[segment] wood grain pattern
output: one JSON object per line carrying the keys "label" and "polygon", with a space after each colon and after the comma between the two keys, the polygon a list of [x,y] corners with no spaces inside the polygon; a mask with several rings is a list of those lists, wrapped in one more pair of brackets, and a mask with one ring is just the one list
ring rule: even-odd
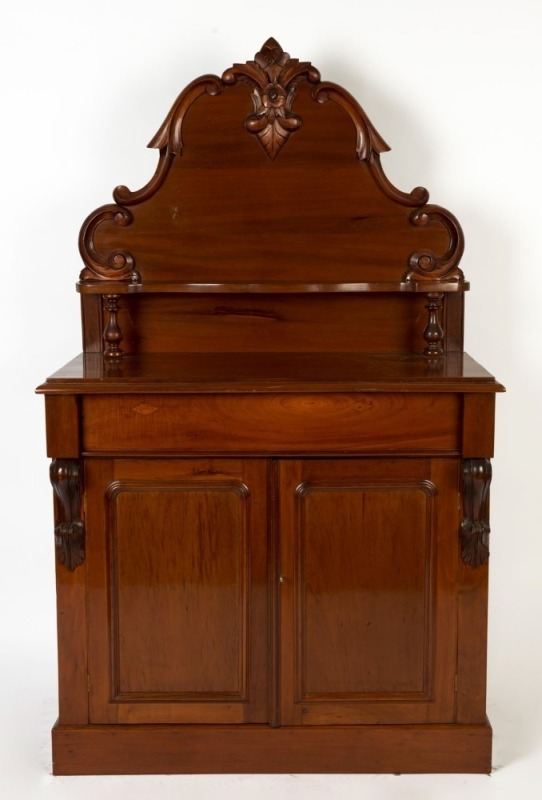
{"label": "wood grain pattern", "polygon": [[[147,463],[98,461],[88,465],[88,524],[94,540],[89,553],[89,617],[94,648],[90,656],[91,722],[238,722],[267,720],[267,573],[265,509],[265,462],[236,463],[211,461],[153,462],[153,477],[142,477]],[[107,595],[98,593],[100,585],[107,586]]]}
{"label": "wood grain pattern", "polygon": [[64,392],[57,396],[49,396],[45,398],[47,456],[51,458],[78,458],[80,454],[80,423],[79,398],[74,394]]}
{"label": "wood grain pattern", "polygon": [[[88,723],[87,630],[86,583],[86,564],[84,560],[76,570],[69,570],[55,558],[56,578],[56,590],[58,673],[59,699],[59,723],[65,725],[80,725]],[[54,493],[54,513],[55,525],[65,518],[58,496]]]}
{"label": "wood grain pattern", "polygon": [[462,448],[462,453],[465,458],[491,458],[494,453],[495,401],[495,394],[484,395],[475,393],[464,397]]}
{"label": "wood grain pattern", "polygon": [[53,728],[54,775],[98,774],[243,773],[423,773],[489,773],[491,769],[491,727],[487,724],[474,725],[404,725],[340,726],[274,729],[267,726],[125,726],[57,727]]}
{"label": "wood grain pattern", "polygon": [[424,344],[423,332],[426,316],[423,296],[413,294],[404,296],[364,294],[300,295],[182,295],[164,295],[123,296],[120,316],[126,352],[148,353],[211,352],[316,352],[421,353]]}
{"label": "wood grain pattern", "polygon": [[[62,556],[57,573],[60,720],[53,730],[54,774],[241,772],[490,772],[491,731],[485,715],[487,620],[488,459],[492,457],[495,395],[505,388],[462,350],[465,280],[459,265],[465,247],[460,224],[451,212],[430,203],[427,189],[400,190],[388,180],[379,157],[389,148],[348,90],[322,80],[310,62],[292,58],[271,38],[250,61],[195,80],[181,92],[149,146],[158,150],[157,171],[140,190],[117,186],[112,201],[87,216],[80,233],[83,352],[37,388],[46,397],[47,449],[52,458],[56,533]],[[85,526],[86,548],[69,546]]]}
{"label": "wood grain pattern", "polygon": [[345,453],[439,451],[453,453],[459,449],[460,398],[453,394],[336,394],[291,395],[278,394],[256,395],[148,395],[117,397],[114,404],[105,396],[83,397],[83,447],[86,452],[140,452],[145,450],[182,452],[265,453],[327,452]]}
{"label": "wood grain pattern", "polygon": [[223,352],[203,353],[144,354],[125,357],[121,363],[110,363],[95,353],[82,354],[67,364],[36,390],[48,395],[81,394],[187,394],[284,393],[339,392],[462,393],[466,409],[470,395],[494,394],[505,389],[486,370],[465,353],[450,354],[440,360],[402,354],[321,353],[236,353],[226,358]]}
{"label": "wood grain pattern", "polygon": [[441,722],[455,721],[454,658],[456,604],[454,576],[447,563],[457,552],[458,511],[451,515],[446,497],[457,483],[457,461],[405,460],[295,461],[281,463],[281,594],[282,654],[281,673],[282,723],[288,725]]}
{"label": "wood grain pattern", "polygon": [[[221,76],[203,76],[186,87],[150,145],[161,150],[155,177],[137,193],[120,186],[115,192],[116,204],[103,206],[86,219],[80,236],[80,251],[86,266],[81,275],[81,288],[111,281],[143,285],[153,282],[223,284],[225,280],[258,284],[282,279],[308,285],[329,280],[330,272],[335,272],[338,283],[382,281],[395,291],[403,282],[463,283],[463,275],[458,266],[464,247],[460,225],[448,211],[427,203],[428,193],[418,186],[411,194],[398,191],[383,174],[378,155],[388,148],[353,97],[342,87],[319,81],[319,72],[308,63],[289,58],[275,40],[268,40],[252,62],[234,65]],[[247,104],[252,97],[253,111],[247,118]]]}

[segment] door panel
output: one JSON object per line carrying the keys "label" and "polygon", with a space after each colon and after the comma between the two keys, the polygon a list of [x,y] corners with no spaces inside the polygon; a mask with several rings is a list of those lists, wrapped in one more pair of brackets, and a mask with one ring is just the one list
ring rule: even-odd
{"label": "door panel", "polygon": [[456,635],[454,566],[457,562],[458,511],[457,506],[458,469],[456,460],[404,459],[400,460],[368,459],[282,462],[280,466],[281,528],[280,558],[281,676],[282,724],[300,724],[453,721],[455,710],[455,647]]}
{"label": "door panel", "polygon": [[[91,650],[90,673],[92,722],[264,722],[267,718],[267,647],[266,464],[258,461],[178,460],[96,460],[86,461],[89,594]],[[100,586],[107,586],[107,603],[100,598]]]}

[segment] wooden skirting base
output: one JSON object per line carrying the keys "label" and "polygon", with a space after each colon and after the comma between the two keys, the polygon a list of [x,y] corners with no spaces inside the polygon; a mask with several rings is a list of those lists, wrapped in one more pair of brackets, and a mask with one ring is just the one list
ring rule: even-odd
{"label": "wooden skirting base", "polygon": [[306,727],[274,728],[264,725],[120,725],[54,726],[53,731],[53,774],[58,775],[213,773],[490,773],[492,728],[487,725],[399,725]]}

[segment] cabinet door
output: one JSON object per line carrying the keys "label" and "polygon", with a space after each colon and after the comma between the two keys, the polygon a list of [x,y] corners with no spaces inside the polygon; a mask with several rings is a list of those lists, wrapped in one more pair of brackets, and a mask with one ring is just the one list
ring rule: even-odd
{"label": "cabinet door", "polygon": [[265,722],[268,717],[268,648],[266,494],[266,462],[236,459],[87,459],[85,465],[89,640],[90,721],[94,723]]}
{"label": "cabinet door", "polygon": [[290,725],[388,723],[452,722],[455,715],[455,674],[457,639],[456,578],[458,559],[458,462],[454,459],[414,459],[391,459],[290,461],[280,463],[280,647],[281,723]]}

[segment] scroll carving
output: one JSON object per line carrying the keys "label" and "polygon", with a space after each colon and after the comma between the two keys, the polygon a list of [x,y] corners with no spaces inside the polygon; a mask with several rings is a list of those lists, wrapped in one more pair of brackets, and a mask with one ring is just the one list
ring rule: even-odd
{"label": "scroll carving", "polygon": [[117,205],[109,204],[101,207],[86,218],[81,230],[79,240],[79,249],[86,266],[81,273],[80,280],[128,280],[135,283],[139,282],[139,276],[135,269],[135,262],[131,253],[123,250],[115,250],[109,253],[100,253],[96,246],[94,238],[96,230],[101,224],[111,223],[120,227],[125,227],[131,224],[133,220],[131,212],[127,209]]}
{"label": "scroll carving", "polygon": [[376,130],[359,104],[345,89],[332,83],[322,83],[314,90],[313,97],[319,103],[324,103],[332,100],[342,107],[350,116],[356,128],[357,137],[356,152],[360,160],[369,161],[372,155],[391,150],[387,144]]}
{"label": "scroll carving", "polygon": [[51,464],[50,471],[50,477],[53,488],[58,501],[58,513],[56,517],[60,517],[55,526],[55,545],[57,561],[68,569],[72,571],[84,561],[85,556],[84,527],[81,519],[80,504],[79,463],[77,459],[54,459]]}
{"label": "scroll carving", "polygon": [[[465,283],[459,264],[464,248],[463,234],[456,218],[443,208],[429,203],[429,194],[425,188],[417,187],[405,193],[392,185],[381,167],[380,154],[390,149],[353,96],[342,87],[329,82],[321,82],[319,71],[309,62],[291,58],[274,38],[269,38],[251,60],[234,64],[220,76],[205,75],[190,83],[180,94],[148,147],[159,149],[158,163],[152,179],[139,190],[132,191],[123,185],[117,186],[113,194],[115,203],[100,207],[86,219],[81,230],[79,245],[85,266],[80,275],[80,285],[104,282],[103,293],[108,293],[106,281],[127,284],[109,291],[133,291],[144,282],[162,281],[160,258],[147,243],[154,232],[148,230],[149,219],[154,220],[155,206],[151,206],[151,214],[136,216],[139,228],[134,227],[133,248],[142,247],[144,255],[138,255],[140,274],[136,268],[136,258],[126,247],[127,231],[118,247],[114,245],[114,229],[130,227],[135,219],[130,208],[148,202],[164,185],[176,158],[184,153],[183,126],[192,105],[205,96],[215,97],[227,92],[229,88],[241,83],[249,88],[253,109],[244,120],[245,131],[256,136],[269,161],[274,161],[293,134],[302,127],[303,121],[294,108],[299,85],[304,81],[312,86],[312,99],[319,105],[334,103],[350,116],[355,130],[351,155],[366,163],[368,169],[360,173],[360,179],[369,174],[378,190],[394,203],[412,209],[405,216],[406,225],[418,228],[443,228],[448,238],[442,249],[430,243],[428,248],[421,247],[408,255],[414,245],[405,245],[405,252],[396,263],[396,283],[431,284],[430,291],[438,291],[437,283]],[[222,106],[209,103],[204,119],[212,126],[216,107],[216,121],[220,123]],[[106,230],[110,244],[106,253],[96,242]],[[221,147],[221,126],[217,124],[216,146]],[[240,135],[244,137],[242,113],[239,122]],[[96,291],[98,287],[90,285],[87,291]],[[168,253],[172,261],[177,255]],[[439,347],[431,347],[433,355]],[[321,125],[326,125],[323,113]]]}
{"label": "scroll carving", "polygon": [[254,113],[245,119],[245,126],[248,132],[256,135],[269,158],[274,160],[292,133],[300,128],[302,124],[301,118],[291,110],[296,94],[296,86],[303,78],[316,85],[320,80],[320,73],[308,62],[301,62],[297,59],[291,59],[275,39],[269,38],[253,60],[243,64],[235,64],[223,73],[222,80],[227,85],[233,85],[239,80],[245,81],[253,87],[252,98]]}
{"label": "scroll carving", "polygon": [[445,253],[439,256],[430,250],[425,249],[414,252],[409,259],[410,270],[407,274],[406,280],[431,280],[464,281],[463,272],[457,266],[463,254],[464,248],[464,236],[458,221],[450,212],[436,205],[429,204],[416,209],[410,214],[410,221],[414,226],[423,227],[436,223],[442,224],[448,232],[450,239],[448,247]]}
{"label": "scroll carving", "polygon": [[489,536],[490,532],[489,515],[489,493],[492,474],[491,463],[489,459],[466,459],[463,463],[463,501],[464,515],[461,525],[461,557],[465,563],[475,568],[487,563],[489,556]]}

